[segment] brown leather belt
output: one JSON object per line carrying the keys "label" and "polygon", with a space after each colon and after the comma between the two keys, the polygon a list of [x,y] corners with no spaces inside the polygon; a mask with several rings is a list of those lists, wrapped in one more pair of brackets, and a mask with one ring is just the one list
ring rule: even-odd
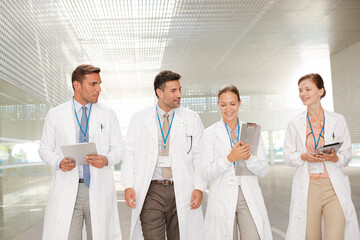
{"label": "brown leather belt", "polygon": [[151,183],[158,184],[168,185],[172,185],[175,183],[173,181],[169,180],[161,180],[163,181],[156,180],[152,180]]}

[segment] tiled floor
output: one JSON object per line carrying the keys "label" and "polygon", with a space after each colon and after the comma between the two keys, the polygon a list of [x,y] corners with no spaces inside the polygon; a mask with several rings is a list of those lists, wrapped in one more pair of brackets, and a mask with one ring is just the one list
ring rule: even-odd
{"label": "tiled floor", "polygon": [[[274,240],[284,239],[288,221],[288,212],[290,201],[291,185],[294,169],[292,168],[281,165],[270,166],[270,170],[268,175],[260,180],[260,182],[268,211],[269,216],[272,227]],[[120,182],[120,173],[116,171],[116,175],[118,194],[118,203],[121,227],[123,235],[123,239],[129,239],[130,219],[131,212],[124,202],[123,191]],[[360,168],[347,168],[343,171],[349,176],[352,189],[352,195],[359,219],[360,207]],[[41,240],[42,221],[40,218],[37,224],[35,224],[31,227],[17,236],[15,239],[37,240]],[[15,225],[20,223],[15,218],[11,220]],[[13,239],[14,235],[11,237],[6,237],[3,233],[4,240]],[[25,211],[25,209],[19,208],[17,212]],[[206,206],[206,197],[204,200],[204,206]],[[9,229],[0,229],[0,231],[6,231]],[[43,210],[39,213],[43,214]],[[11,224],[9,228],[13,228]],[[43,184],[48,184],[47,182]]]}

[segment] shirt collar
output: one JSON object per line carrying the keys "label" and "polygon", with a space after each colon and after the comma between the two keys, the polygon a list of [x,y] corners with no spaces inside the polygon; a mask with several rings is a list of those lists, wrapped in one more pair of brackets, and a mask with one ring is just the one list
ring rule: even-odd
{"label": "shirt collar", "polygon": [[[166,111],[163,111],[159,106],[157,102],[157,112],[160,118],[163,118],[163,116],[165,112]],[[172,117],[175,111],[174,107],[173,109],[168,112],[169,116],[169,118],[173,118]]]}
{"label": "shirt collar", "polygon": [[[78,102],[76,102],[78,101],[74,99],[74,103],[75,111],[78,112],[79,112],[81,108],[83,105],[82,105]],[[87,108],[89,110],[91,103],[89,103],[85,105]]]}

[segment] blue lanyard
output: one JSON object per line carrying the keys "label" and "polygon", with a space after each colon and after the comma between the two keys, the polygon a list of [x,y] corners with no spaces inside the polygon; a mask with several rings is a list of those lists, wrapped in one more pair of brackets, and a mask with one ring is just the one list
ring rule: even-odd
{"label": "blue lanyard", "polygon": [[[227,131],[229,137],[231,148],[233,148],[233,140],[231,138],[231,134],[228,129],[228,126],[225,122],[224,120],[225,127]],[[239,130],[240,132],[239,119],[238,122],[238,134],[236,140],[237,143],[239,140]],[[234,167],[235,166],[235,162],[233,162]]]}
{"label": "blue lanyard", "polygon": [[308,120],[311,130],[312,134],[314,139],[315,149],[316,150],[319,143],[319,141],[321,137],[321,135],[323,131],[325,123],[325,116],[324,118],[323,125],[317,141],[316,142],[314,131],[313,131],[311,123],[309,118],[309,114],[307,112],[307,116]]}
{"label": "blue lanyard", "polygon": [[86,127],[84,132],[79,121],[75,108],[74,98],[73,96],[73,100],[74,112],[77,120],[78,126],[79,124],[80,129],[84,136],[84,143],[86,140],[86,134],[88,129],[88,125],[91,112],[92,107],[92,103],[91,103],[89,112],[87,120],[87,122]]}
{"label": "blue lanyard", "polygon": [[172,125],[175,114],[175,111],[174,113],[170,124],[169,129],[167,133],[166,138],[164,136],[163,130],[161,124],[157,108],[157,107],[156,105],[156,110],[157,116],[159,123],[162,136],[164,144],[164,150],[166,147],[166,142],[168,138]]}

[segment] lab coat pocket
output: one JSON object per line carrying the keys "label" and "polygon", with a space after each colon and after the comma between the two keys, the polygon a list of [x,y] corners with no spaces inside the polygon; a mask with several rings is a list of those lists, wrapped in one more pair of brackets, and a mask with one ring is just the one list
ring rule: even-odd
{"label": "lab coat pocket", "polygon": [[338,142],[342,142],[343,141],[342,139],[342,135],[344,134],[341,134],[335,130],[329,135],[329,136],[326,141],[326,144],[329,144]]}
{"label": "lab coat pocket", "polygon": [[[265,214],[267,212],[263,196],[260,187],[256,187],[258,188],[253,189],[253,192],[256,200],[256,204],[255,209],[256,209],[258,210],[258,214],[255,215],[257,215],[256,220],[259,221],[264,221],[265,218],[259,217]],[[255,217],[254,215],[253,217]]]}
{"label": "lab coat pocket", "polygon": [[109,130],[102,126],[104,125],[102,124],[101,123],[100,128],[96,134],[97,134],[97,138],[95,141],[97,142],[98,139],[99,143],[98,141],[100,148],[101,149],[97,149],[98,153],[103,155],[108,153],[109,151],[109,145],[110,147],[109,140],[110,142]]}
{"label": "lab coat pocket", "polygon": [[261,188],[259,187],[255,188],[254,187],[253,191],[259,207],[263,205],[263,206],[265,205],[261,190]]}
{"label": "lab coat pocket", "polygon": [[186,157],[187,162],[188,161],[191,161],[193,151],[192,150],[192,136],[187,134],[186,137],[183,138],[182,143],[182,147],[183,153]]}
{"label": "lab coat pocket", "polygon": [[306,202],[302,202],[303,198],[302,193],[299,188],[293,186],[293,188],[291,198],[290,214],[290,218],[295,222],[303,222],[306,213],[306,209],[305,207],[307,204],[307,200],[306,198]]}
{"label": "lab coat pocket", "polygon": [[193,143],[193,136],[189,134],[186,134],[183,144],[183,148],[184,152],[188,155],[191,155],[193,146],[192,147]]}
{"label": "lab coat pocket", "polygon": [[349,180],[348,176],[343,176],[345,177],[342,177],[344,187],[349,195],[350,197],[351,195],[351,189]]}

